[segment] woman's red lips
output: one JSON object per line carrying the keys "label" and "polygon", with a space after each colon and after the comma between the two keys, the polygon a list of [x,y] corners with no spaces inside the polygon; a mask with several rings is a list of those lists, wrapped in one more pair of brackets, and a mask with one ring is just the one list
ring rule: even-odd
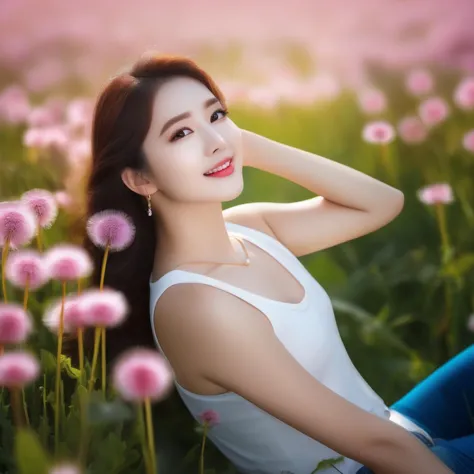
{"label": "woman's red lips", "polygon": [[233,157],[229,157],[231,158],[227,158],[223,160],[222,160],[216,164],[204,173],[204,174],[209,173],[214,169],[219,167],[220,166],[224,165],[225,163],[230,162],[229,165],[231,165],[233,160]]}

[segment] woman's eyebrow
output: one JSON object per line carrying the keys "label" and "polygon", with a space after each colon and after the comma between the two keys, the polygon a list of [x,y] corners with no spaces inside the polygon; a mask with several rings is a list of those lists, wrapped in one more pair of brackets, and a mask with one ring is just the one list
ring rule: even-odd
{"label": "woman's eyebrow", "polygon": [[[191,116],[191,112],[184,112],[168,120],[164,125],[160,133],[160,136],[170,127],[174,124],[182,120]],[[220,101],[216,97],[212,97],[204,102],[203,107],[205,109],[206,109],[218,102]]]}

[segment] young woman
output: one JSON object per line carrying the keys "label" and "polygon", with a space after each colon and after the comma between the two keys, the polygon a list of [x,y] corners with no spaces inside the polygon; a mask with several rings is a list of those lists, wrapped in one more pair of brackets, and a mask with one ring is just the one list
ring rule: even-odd
{"label": "young woman", "polygon": [[[410,394],[390,411],[358,373],[344,349],[336,324],[329,297],[296,258],[364,235],[389,223],[400,213],[404,201],[402,192],[359,172],[325,158],[275,142],[239,128],[229,118],[224,97],[212,79],[193,62],[185,58],[146,55],[127,72],[112,79],[99,96],[93,123],[93,161],[88,186],[88,215],[108,208],[119,209],[131,216],[136,226],[136,241],[128,250],[110,256],[106,284],[125,293],[133,310],[126,325],[112,332],[107,339],[110,357],[132,345],[155,345],[171,363],[178,393],[195,419],[205,410],[215,410],[221,421],[209,431],[209,437],[241,473],[268,474],[310,474],[321,460],[344,457],[325,471],[352,474],[370,469],[377,474],[447,474],[467,461],[472,468],[474,459],[447,444],[441,454],[432,447],[432,437],[449,435],[450,440],[473,434],[460,403],[465,384],[444,403],[442,391],[451,389],[449,378],[466,378],[474,357],[471,348],[426,382],[429,392]],[[249,203],[222,210],[222,203],[237,198],[243,190],[242,166],[250,166],[274,173],[309,189],[320,197],[293,203]],[[100,269],[101,252],[87,244]],[[444,416],[458,416],[451,428]]]}

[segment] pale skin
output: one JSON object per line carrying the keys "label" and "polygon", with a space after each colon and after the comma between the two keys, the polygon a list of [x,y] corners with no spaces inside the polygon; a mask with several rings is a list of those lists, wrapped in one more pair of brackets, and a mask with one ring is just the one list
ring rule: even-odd
{"label": "pale skin", "polygon": [[[179,265],[181,269],[207,275],[272,299],[295,303],[302,300],[305,290],[279,263],[257,246],[245,242],[251,261],[250,266],[225,265],[244,261],[243,249],[227,232],[225,222],[232,222],[264,232],[279,241],[298,257],[316,252],[370,233],[388,224],[402,211],[404,199],[402,192],[362,173],[323,157],[284,145],[239,128],[222,112],[220,103],[203,105],[214,96],[205,86],[191,79],[180,77],[164,84],[156,95],[151,126],[143,145],[150,168],[148,173],[123,170],[122,179],[129,188],[144,196],[150,194],[159,238],[157,245],[152,279],[156,280]],[[324,386],[301,367],[276,337],[266,316],[245,301],[211,286],[186,282],[168,288],[157,303],[155,310],[155,328],[161,345],[175,372],[178,383],[192,392],[207,395],[235,392],[284,422],[336,451],[369,467],[377,474],[446,474],[452,472],[443,464],[418,440],[398,425],[362,410]],[[306,188],[319,197],[292,203],[249,203],[222,210],[222,203],[235,199],[243,190],[242,166],[253,167],[278,175]],[[204,177],[203,173],[231,155],[234,159],[235,171],[231,176],[220,179]],[[161,134],[164,123],[187,110],[191,115],[178,121]],[[191,264],[197,262],[221,262],[221,264]]]}

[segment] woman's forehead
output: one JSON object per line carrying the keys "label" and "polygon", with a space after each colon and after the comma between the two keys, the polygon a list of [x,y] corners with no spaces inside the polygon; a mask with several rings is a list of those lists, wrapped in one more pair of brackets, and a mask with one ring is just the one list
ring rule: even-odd
{"label": "woman's forehead", "polygon": [[184,77],[177,77],[167,82],[160,87],[156,95],[154,104],[157,117],[176,115],[191,111],[199,107],[207,100],[214,97],[211,91],[203,84],[195,79]]}

